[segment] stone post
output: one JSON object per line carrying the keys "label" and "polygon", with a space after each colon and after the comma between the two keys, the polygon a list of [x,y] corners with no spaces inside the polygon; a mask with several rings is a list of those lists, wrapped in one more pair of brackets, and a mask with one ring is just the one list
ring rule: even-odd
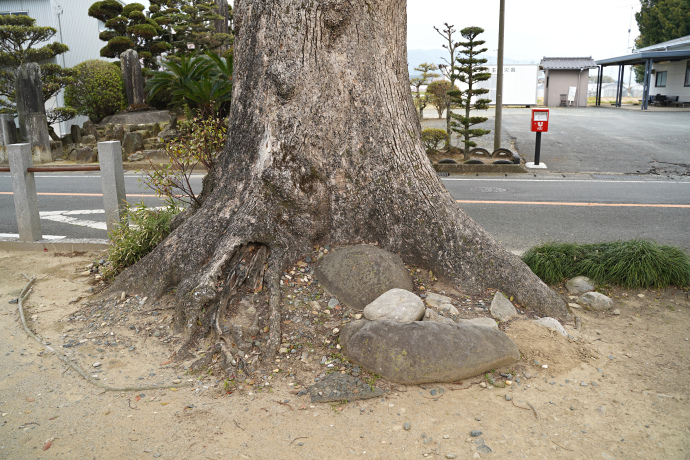
{"label": "stone post", "polygon": [[33,166],[32,158],[31,145],[27,143],[22,144],[13,144],[8,146],[10,169],[11,173],[15,210],[20,241],[39,241],[42,237],[40,218],[38,208],[35,182],[33,173],[27,172],[27,168]]}
{"label": "stone post", "polygon": [[8,149],[9,145],[16,143],[16,128],[14,118],[11,114],[0,114],[0,164],[7,164],[9,160],[8,155]]}
{"label": "stone post", "polygon": [[144,81],[141,66],[137,52],[134,50],[130,49],[120,54],[121,66],[129,107],[145,105]]}
{"label": "stone post", "polygon": [[[20,138],[23,142],[29,140],[27,130],[26,119],[30,113],[41,113],[45,115],[45,109],[42,90],[42,83],[39,64],[34,63],[27,63],[20,66],[16,72],[16,77],[15,92],[20,132]],[[47,123],[45,128],[47,131]]]}
{"label": "stone post", "polygon": [[106,141],[98,143],[99,161],[101,171],[102,185],[107,230],[109,234],[120,224],[125,211],[126,197],[121,146],[119,141]]}
{"label": "stone post", "polygon": [[45,113],[30,113],[26,115],[25,122],[28,140],[31,146],[33,160],[36,164],[51,162],[53,159],[50,142],[51,142],[47,127],[47,119]]}

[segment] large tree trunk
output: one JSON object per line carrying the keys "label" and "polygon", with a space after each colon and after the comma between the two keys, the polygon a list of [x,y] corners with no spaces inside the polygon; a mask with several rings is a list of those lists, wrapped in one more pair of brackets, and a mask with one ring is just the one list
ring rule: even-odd
{"label": "large tree trunk", "polygon": [[216,167],[206,178],[202,205],[148,256],[119,276],[110,291],[139,291],[154,298],[174,290],[177,324],[186,330],[192,343],[217,323],[217,315],[247,275],[252,286],[261,281],[263,262],[267,256],[266,284],[271,291],[271,336],[267,352],[274,352],[280,341],[279,278],[284,266],[309,252],[315,244],[377,243],[383,248],[400,255],[406,263],[423,266],[470,293],[493,287],[515,297],[515,301],[544,315],[568,317],[564,301],[543,283],[525,265],[464,214],[436,176],[421,143],[421,129],[409,89],[406,53],[406,0],[243,0],[235,2],[235,82],[227,145]]}

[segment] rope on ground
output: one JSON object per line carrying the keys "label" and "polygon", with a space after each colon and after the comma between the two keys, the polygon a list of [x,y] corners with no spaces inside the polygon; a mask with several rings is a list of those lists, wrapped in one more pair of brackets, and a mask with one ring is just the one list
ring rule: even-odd
{"label": "rope on ground", "polygon": [[43,347],[50,351],[87,381],[95,386],[107,391],[116,391],[120,392],[133,391],[153,390],[189,386],[189,382],[175,385],[168,385],[162,384],[146,386],[116,387],[106,385],[94,379],[83,370],[79,365],[69,358],[43,342],[28,328],[25,317],[23,303],[26,298],[30,295],[32,286],[36,280],[35,276],[30,278],[24,274],[29,281],[20,294],[18,300],[18,309],[23,328],[29,337],[30,337]]}

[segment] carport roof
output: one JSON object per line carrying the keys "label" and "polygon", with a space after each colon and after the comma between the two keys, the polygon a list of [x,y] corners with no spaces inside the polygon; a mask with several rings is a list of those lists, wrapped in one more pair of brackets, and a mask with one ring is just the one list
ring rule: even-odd
{"label": "carport roof", "polygon": [[545,57],[540,61],[540,70],[567,70],[596,68],[595,62],[591,57]]}
{"label": "carport roof", "polygon": [[655,51],[639,52],[617,57],[600,60],[595,61],[597,65],[605,66],[614,65],[644,65],[646,61],[651,59],[652,62],[673,61],[678,61],[686,59],[690,59],[690,50],[678,50],[674,51]]}

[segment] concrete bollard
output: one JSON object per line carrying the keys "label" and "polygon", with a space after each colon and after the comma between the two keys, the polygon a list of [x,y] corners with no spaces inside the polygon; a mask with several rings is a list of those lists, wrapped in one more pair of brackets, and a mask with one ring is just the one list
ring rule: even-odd
{"label": "concrete bollard", "polygon": [[19,236],[19,241],[37,241],[42,239],[41,225],[37,201],[37,197],[34,174],[27,171],[27,168],[33,166],[31,145],[27,143],[21,144],[13,144],[8,146],[9,161],[12,180],[14,200]]}
{"label": "concrete bollard", "polygon": [[106,221],[108,233],[112,232],[119,225],[124,214],[126,199],[121,145],[119,141],[98,142],[99,161],[101,172],[103,196]]}

